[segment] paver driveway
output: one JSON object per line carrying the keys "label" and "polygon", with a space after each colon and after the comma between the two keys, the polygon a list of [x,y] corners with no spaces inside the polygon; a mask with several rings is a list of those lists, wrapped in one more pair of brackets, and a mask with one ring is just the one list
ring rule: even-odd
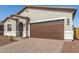
{"label": "paver driveway", "polygon": [[64,53],[79,53],[79,40],[74,40],[73,42],[65,41],[62,47],[62,48],[61,52]]}
{"label": "paver driveway", "polygon": [[28,39],[19,39],[19,41],[13,43],[0,47],[0,52],[6,53],[7,52],[12,53],[10,52],[17,53],[24,52],[25,53],[30,52],[28,53],[32,52],[37,53],[42,52],[46,52],[44,53],[49,52],[61,52],[61,49],[63,45],[64,41],[65,40],[60,40],[46,39],[34,38],[30,38]]}

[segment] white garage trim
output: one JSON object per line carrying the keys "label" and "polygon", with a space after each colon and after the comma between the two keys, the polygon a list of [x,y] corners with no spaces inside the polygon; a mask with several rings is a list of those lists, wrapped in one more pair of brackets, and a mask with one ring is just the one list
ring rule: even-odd
{"label": "white garage trim", "polygon": [[[58,20],[62,19],[65,20],[67,18],[65,17],[59,17],[61,18],[57,18],[47,19],[40,20],[30,21],[30,25],[32,23],[42,22],[47,21]],[[28,27],[29,27],[28,35],[29,34],[28,36],[30,37],[30,29],[31,29],[29,25]],[[64,22],[65,22],[65,21],[64,20]]]}
{"label": "white garage trim", "polygon": [[40,22],[49,21],[58,20],[62,19],[66,19],[66,17],[62,17],[58,18],[55,18],[49,19],[37,20],[33,21],[35,20],[32,21],[31,19],[30,23],[35,23]]}
{"label": "white garage trim", "polygon": [[[68,40],[73,40],[73,39],[74,35],[73,37],[74,34],[72,30],[68,31],[65,30],[65,26],[64,27],[64,38],[65,40],[70,39]],[[68,18],[65,17],[62,17],[58,18],[48,19],[42,20],[30,21],[30,23],[34,23],[47,21],[58,20],[62,19],[65,20]],[[29,35],[30,38],[30,31],[28,31]],[[65,25],[65,21],[64,20],[64,25]],[[29,27],[30,27],[30,26],[29,25]]]}

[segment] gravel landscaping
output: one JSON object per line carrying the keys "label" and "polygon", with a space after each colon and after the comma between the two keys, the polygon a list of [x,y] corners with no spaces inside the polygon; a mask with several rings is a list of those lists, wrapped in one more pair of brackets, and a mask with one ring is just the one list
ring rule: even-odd
{"label": "gravel landscaping", "polygon": [[10,37],[0,35],[0,46],[6,45],[12,43],[16,41],[14,40],[15,41],[9,40],[12,38]]}

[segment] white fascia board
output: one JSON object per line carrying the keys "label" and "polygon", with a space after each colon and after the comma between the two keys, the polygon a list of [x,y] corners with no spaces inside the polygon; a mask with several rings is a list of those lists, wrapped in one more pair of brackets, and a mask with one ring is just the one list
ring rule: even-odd
{"label": "white fascia board", "polygon": [[56,18],[48,19],[38,20],[32,21],[31,19],[30,23],[35,23],[40,22],[49,21],[58,20],[63,19],[63,20],[67,18],[65,17],[59,17],[61,18]]}

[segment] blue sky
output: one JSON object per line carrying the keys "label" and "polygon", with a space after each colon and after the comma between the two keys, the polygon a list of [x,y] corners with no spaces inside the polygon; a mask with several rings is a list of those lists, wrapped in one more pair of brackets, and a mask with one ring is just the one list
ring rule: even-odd
{"label": "blue sky", "polygon": [[15,14],[21,10],[21,9],[25,7],[25,5],[0,5],[0,20],[4,20],[6,17],[12,15],[10,14]]}
{"label": "blue sky", "polygon": [[[2,21],[8,16],[12,14],[16,14],[18,12],[23,8],[26,6],[24,5],[0,5],[0,20]],[[68,8],[72,7],[77,8],[77,10],[73,23],[74,27],[79,27],[79,5],[66,5],[62,6],[64,5],[59,5],[61,8],[61,6],[64,7],[68,7]],[[52,7],[51,5],[50,7]]]}

